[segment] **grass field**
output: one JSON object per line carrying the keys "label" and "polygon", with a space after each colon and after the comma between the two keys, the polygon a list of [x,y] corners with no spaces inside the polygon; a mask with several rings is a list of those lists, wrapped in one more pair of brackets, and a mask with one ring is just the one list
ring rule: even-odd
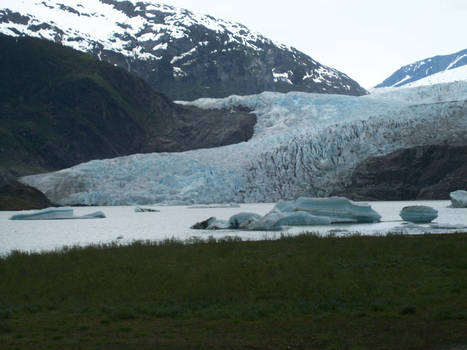
{"label": "grass field", "polygon": [[111,246],[67,249],[59,252],[36,254],[14,253],[0,261],[0,349],[424,349],[463,349],[467,344],[467,234],[442,235],[322,238],[312,235],[257,242],[244,242],[233,240],[184,243],[176,242],[138,243],[125,247]]}

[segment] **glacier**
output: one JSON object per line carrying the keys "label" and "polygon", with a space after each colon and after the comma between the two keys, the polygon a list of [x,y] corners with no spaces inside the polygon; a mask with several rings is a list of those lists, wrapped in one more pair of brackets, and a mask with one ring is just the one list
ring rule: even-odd
{"label": "glacier", "polygon": [[210,149],[203,149],[177,153],[138,154],[111,159],[92,161],[56,172],[23,177],[21,181],[40,190],[53,202],[63,205],[75,204],[96,205],[194,204],[272,202],[295,199],[301,196],[324,197],[343,189],[350,178],[353,169],[366,158],[386,154],[401,148],[436,144],[467,145],[467,81],[457,82],[410,88],[377,89],[373,94],[359,97],[292,92],[286,94],[267,92],[258,95],[236,96],[220,99],[202,99],[191,102],[179,102],[207,109],[222,108],[226,109],[247,108],[257,115],[258,120],[253,137],[248,142]]}

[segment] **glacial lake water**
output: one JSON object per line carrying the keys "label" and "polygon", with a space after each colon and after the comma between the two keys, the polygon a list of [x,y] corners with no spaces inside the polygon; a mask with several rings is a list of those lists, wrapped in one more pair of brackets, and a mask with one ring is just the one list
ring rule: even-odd
{"label": "glacial lake water", "polygon": [[371,224],[344,224],[327,226],[287,227],[282,231],[267,232],[263,231],[241,231],[229,230],[209,231],[189,229],[192,224],[214,216],[219,219],[227,219],[234,214],[247,211],[265,215],[275,204],[241,204],[239,208],[190,208],[186,206],[144,206],[160,210],[154,213],[135,213],[135,206],[101,207],[74,207],[74,215],[82,215],[100,210],[106,214],[106,219],[78,220],[14,221],[8,219],[19,212],[0,212],[0,255],[5,255],[13,250],[30,251],[48,251],[76,245],[84,246],[94,244],[117,242],[121,244],[127,244],[137,240],[146,240],[157,241],[171,238],[186,240],[195,237],[205,239],[209,237],[220,238],[227,236],[238,236],[245,240],[275,239],[282,234],[294,235],[306,232],[315,232],[323,235],[332,234],[346,236],[357,232],[366,235],[379,235],[391,232],[399,232],[412,234],[466,232],[467,229],[435,229],[427,225],[412,226],[404,224],[398,214],[405,205],[428,205],[438,210],[439,215],[435,222],[452,225],[467,225],[467,209],[449,208],[450,201],[394,201],[390,202],[368,202],[382,217],[382,222]]}

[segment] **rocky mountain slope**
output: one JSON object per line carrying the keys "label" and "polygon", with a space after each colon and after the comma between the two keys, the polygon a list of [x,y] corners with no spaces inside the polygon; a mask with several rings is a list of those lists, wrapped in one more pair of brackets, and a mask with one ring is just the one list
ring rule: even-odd
{"label": "rocky mountain slope", "polygon": [[163,92],[173,99],[189,100],[205,96],[214,97],[223,97],[235,94],[252,94],[264,91],[300,91],[356,95],[364,95],[366,91],[346,75],[334,69],[324,66],[298,50],[274,42],[250,30],[243,25],[193,13],[187,10],[164,5],[154,1],[128,0],[3,0],[0,6],[0,32],[12,36],[31,36],[43,38],[90,53],[96,57],[124,68],[142,78],[157,90]]}
{"label": "rocky mountain slope", "polygon": [[467,146],[429,145],[399,150],[383,156],[369,158],[357,166],[352,175],[350,183],[343,192],[337,194],[346,196],[355,200],[382,200],[443,199],[449,199],[449,193],[456,190],[467,188]]}
{"label": "rocky mountain slope", "polygon": [[27,174],[60,169],[95,159],[109,158],[138,153],[176,151],[219,146],[248,140],[252,135],[256,117],[246,112],[207,111],[191,106],[183,106],[175,104],[162,94],[156,92],[141,79],[132,76],[124,70],[96,60],[91,56],[48,41],[32,38],[16,38],[0,35],[0,168],[0,175],[7,180],[14,174]]}
{"label": "rocky mountain slope", "polygon": [[41,209],[54,206],[41,192],[34,188],[25,185],[15,181],[4,186],[0,186],[0,210],[4,210],[13,211],[18,210]]}
{"label": "rocky mountain slope", "polygon": [[[191,104],[205,108],[247,108],[254,111],[258,119],[252,140],[234,145],[180,153],[136,155],[86,163],[58,172],[22,178],[24,182],[41,190],[53,201],[63,204],[98,204],[102,205],[162,203],[181,204],[194,203],[269,202],[306,196],[328,196],[333,193],[341,193],[351,181],[351,175],[356,167],[369,158],[386,155],[398,150],[434,145],[467,146],[467,81],[430,86],[394,89],[360,97],[292,92],[285,94],[272,92],[249,96],[234,96],[223,99],[201,99]],[[417,173],[416,165],[411,171]]]}
{"label": "rocky mountain slope", "polygon": [[400,87],[417,81],[435,74],[455,69],[467,65],[467,49],[466,49],[453,54],[436,56],[418,61],[402,67],[381,83],[376,86],[376,88],[389,87]]}

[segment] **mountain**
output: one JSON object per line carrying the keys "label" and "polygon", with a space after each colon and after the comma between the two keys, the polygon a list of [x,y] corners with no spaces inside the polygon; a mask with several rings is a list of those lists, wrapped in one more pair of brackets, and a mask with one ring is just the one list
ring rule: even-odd
{"label": "mountain", "polygon": [[[354,170],[367,159],[387,155],[395,151],[424,146],[437,146],[441,150],[435,154],[442,157],[457,152],[455,148],[444,150],[441,146],[463,147],[467,146],[467,81],[403,89],[383,89],[370,95],[360,97],[292,92],[286,94],[269,92],[248,96],[233,96],[222,99],[200,99],[189,104],[207,109],[251,109],[257,116],[254,135],[248,142],[214,148],[175,153],[136,155],[86,163],[58,172],[25,177],[20,180],[42,191],[53,201],[62,204],[85,204],[106,205],[163,203],[172,204],[250,202],[271,202],[294,199],[300,196],[328,196],[334,193],[342,193],[351,181]],[[418,172],[434,173],[434,169],[417,168],[421,162],[416,162],[407,174],[424,180],[426,185],[431,186],[439,179],[445,178],[442,172],[446,164],[441,161],[431,160],[425,163],[440,167],[440,172],[431,181]],[[446,186],[434,193],[444,198],[448,195]],[[411,157],[400,158],[399,164]]]}
{"label": "mountain", "polygon": [[233,23],[147,0],[3,0],[0,6],[0,32],[12,36],[30,36],[43,38],[90,53],[101,60],[105,60],[141,77],[154,88],[177,100],[190,100],[201,97],[224,97],[234,94],[253,94],[265,91],[300,91],[355,95],[365,95],[366,91],[346,75],[334,69],[324,66],[296,49],[276,43],[250,30],[241,24]]}
{"label": "mountain", "polygon": [[431,83],[445,82],[464,79],[466,78],[465,70],[458,70],[455,69],[467,65],[467,49],[448,55],[436,56],[415,62],[411,64],[402,67],[381,83],[376,86],[376,88],[389,87],[400,87],[417,81],[435,74],[452,70],[456,70],[458,74],[458,78],[455,73],[447,75],[451,80],[447,80],[446,78],[434,79]]}
{"label": "mountain", "polygon": [[27,186],[15,181],[0,187],[0,210],[6,210],[11,211],[18,210],[41,209],[53,206],[55,205],[47,199],[41,192],[36,189],[29,186]]}
{"label": "mountain", "polygon": [[99,62],[90,55],[44,40],[29,37],[15,38],[0,34],[0,179],[10,179],[14,176],[60,169],[95,159],[109,158],[138,153],[176,151],[219,146],[248,140],[252,136],[256,117],[246,112],[227,112],[218,110],[206,111],[193,106],[182,106],[174,103],[165,96],[154,91],[147,83],[123,70],[105,62]]}
{"label": "mountain", "polygon": [[356,200],[397,200],[450,199],[449,194],[455,190],[467,188],[467,146],[431,145],[403,149],[384,155],[367,159],[358,165],[352,174],[350,182],[342,193],[334,193]]}

